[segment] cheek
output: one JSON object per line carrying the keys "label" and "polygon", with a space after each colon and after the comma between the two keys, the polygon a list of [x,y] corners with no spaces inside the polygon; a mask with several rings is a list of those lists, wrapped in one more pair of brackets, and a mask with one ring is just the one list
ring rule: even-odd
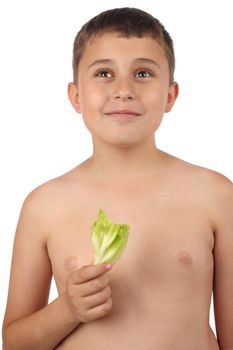
{"label": "cheek", "polygon": [[106,89],[105,89],[100,86],[93,86],[82,90],[80,94],[81,94],[81,101],[82,113],[84,114],[92,112],[101,112],[107,100],[107,98]]}
{"label": "cheek", "polygon": [[146,106],[147,106],[154,109],[163,111],[165,107],[167,98],[167,93],[164,87],[156,86],[155,87],[144,93],[144,101],[146,102]]}
{"label": "cheek", "polygon": [[155,91],[150,91],[149,93],[144,96],[144,105],[147,112],[150,116],[152,116],[151,120],[154,124],[159,125],[162,119],[163,115],[165,111],[166,103],[166,99],[163,91],[159,91],[158,89],[153,90]]}
{"label": "cheek", "polygon": [[80,89],[80,93],[81,99],[80,100],[81,112],[84,123],[87,129],[92,133],[96,133],[99,126],[99,119],[104,110],[105,107],[108,100],[107,94],[106,93],[103,88],[97,87],[92,87],[88,86],[81,90]]}
{"label": "cheek", "polygon": [[159,127],[162,121],[165,110],[166,104],[166,99],[164,93],[164,91],[158,91],[160,90],[156,89],[153,91],[155,92],[151,91],[146,95],[145,96],[144,100],[144,104],[148,117],[149,115],[149,125],[147,121],[147,124],[149,129],[154,131],[155,132]]}

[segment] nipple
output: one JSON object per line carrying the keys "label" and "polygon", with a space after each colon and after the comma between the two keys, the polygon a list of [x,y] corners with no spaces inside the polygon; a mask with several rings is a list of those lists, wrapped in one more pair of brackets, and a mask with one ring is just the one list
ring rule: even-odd
{"label": "nipple", "polygon": [[72,257],[67,258],[64,263],[64,267],[66,271],[71,271],[76,268],[77,268],[78,264],[77,263],[77,258],[74,256],[70,256]]}
{"label": "nipple", "polygon": [[187,252],[185,251],[180,251],[179,253],[178,251],[177,257],[178,255],[178,259],[182,264],[186,265],[188,265],[192,264],[192,260],[193,260],[191,255]]}

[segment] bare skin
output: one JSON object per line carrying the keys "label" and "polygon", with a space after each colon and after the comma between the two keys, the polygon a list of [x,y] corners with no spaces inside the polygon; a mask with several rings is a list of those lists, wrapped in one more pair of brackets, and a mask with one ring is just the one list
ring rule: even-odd
{"label": "bare skin", "polygon": [[[101,183],[85,176],[84,185],[78,191],[79,203],[82,202],[81,208],[67,219],[68,226],[60,226],[59,231],[51,235],[48,250],[54,265],[53,269],[59,293],[63,294],[66,288],[65,280],[71,269],[78,269],[91,261],[93,254],[90,239],[90,224],[96,216],[99,207],[104,208],[113,221],[130,224],[131,234],[127,249],[120,260],[109,273],[112,304],[112,309],[105,317],[93,322],[82,324],[67,337],[58,348],[66,350],[103,349],[151,349],[204,350],[215,350],[219,349],[216,339],[209,325],[209,311],[213,280],[213,250],[214,244],[213,223],[213,214],[208,204],[210,200],[208,191],[203,191],[203,185],[199,180],[209,176],[204,171],[164,155],[168,167],[166,173],[142,185],[130,183],[124,188],[110,185],[101,187]],[[69,232],[66,236],[62,235],[62,231]],[[79,236],[78,232],[88,232]],[[121,207],[118,203],[125,203]],[[76,198],[71,197],[74,203]]]}
{"label": "bare skin", "polygon": [[[50,350],[54,349],[73,350],[141,349],[152,350],[233,350],[233,306],[232,301],[233,279],[233,237],[232,226],[233,194],[231,181],[216,172],[190,164],[157,149],[154,140],[154,133],[158,128],[164,113],[170,111],[177,96],[178,87],[176,83],[169,85],[168,65],[162,49],[156,41],[150,38],[123,38],[110,33],[96,38],[87,48],[80,64],[79,89],[73,84],[69,85],[69,98],[76,111],[82,113],[93,140],[93,156],[68,173],[41,186],[30,194],[23,205],[17,229],[12,264],[9,294],[3,329],[4,350]],[[129,242],[120,260],[108,271],[104,265],[92,266],[93,252],[90,229],[93,222],[97,217],[99,208],[103,209],[113,222],[130,224]],[[209,311],[212,291],[214,291],[215,314],[218,342],[209,326]],[[52,274],[56,281],[59,297],[47,306]],[[119,120],[119,113],[109,117],[109,111],[135,110],[139,114],[131,121],[127,112],[122,112],[124,120]]]}
{"label": "bare skin", "polygon": [[[76,320],[77,324],[56,348],[66,350],[83,349],[97,350],[139,348],[154,349],[197,350],[215,350],[220,349],[209,325],[209,311],[213,282],[213,270],[214,258],[213,251],[215,240],[213,229],[215,224],[213,198],[216,192],[214,188],[219,181],[217,175],[208,170],[191,165],[161,152],[165,167],[158,177],[153,177],[145,183],[126,183],[124,187],[109,183],[105,185],[88,174],[88,161],[69,173],[38,188],[34,194],[41,202],[40,207],[44,207],[45,212],[40,214],[49,230],[45,237],[48,256],[43,263],[44,275],[49,268],[46,264],[50,261],[60,297],[67,295],[67,282],[78,272],[88,268],[93,257],[90,234],[90,228],[100,206],[106,211],[113,221],[129,224],[131,229],[127,248],[120,260],[109,273],[103,269],[99,275],[102,284],[98,288],[107,291],[100,304],[112,304],[106,310],[104,315],[92,316],[93,320],[84,317],[88,314],[82,313],[84,319]],[[50,271],[40,287],[40,295],[36,297],[45,301],[47,286],[50,282]],[[17,319],[17,313],[28,313],[19,308],[14,311],[10,308],[6,317],[6,324],[12,319]],[[11,299],[31,288],[31,279],[16,292],[13,288]],[[26,276],[33,274],[35,287],[37,278],[33,271],[26,271]],[[28,304],[35,303],[35,299],[29,294],[27,298]],[[14,267],[14,275],[18,274],[19,265]],[[32,251],[29,260],[35,259],[35,252]]]}

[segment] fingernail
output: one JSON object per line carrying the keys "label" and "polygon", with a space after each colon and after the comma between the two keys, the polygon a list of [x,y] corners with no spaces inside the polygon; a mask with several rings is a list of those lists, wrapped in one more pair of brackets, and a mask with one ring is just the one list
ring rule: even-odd
{"label": "fingernail", "polygon": [[105,267],[107,270],[110,270],[112,266],[111,264],[106,264]]}

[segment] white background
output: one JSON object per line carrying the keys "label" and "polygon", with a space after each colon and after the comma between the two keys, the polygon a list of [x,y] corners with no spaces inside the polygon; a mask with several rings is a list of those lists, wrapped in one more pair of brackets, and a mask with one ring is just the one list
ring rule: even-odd
{"label": "white background", "polygon": [[[158,1],[116,0],[97,1],[59,0],[20,0],[6,0],[0,2],[0,156],[1,162],[0,183],[0,321],[2,321],[6,300],[13,240],[20,209],[23,201],[29,192],[38,185],[69,170],[91,155],[92,149],[90,134],[85,128],[81,118],[71,107],[67,98],[67,84],[72,78],[71,62],[73,40],[81,25],[95,15],[104,10],[116,7],[128,6],[137,7],[149,12],[160,20],[171,34],[174,40],[177,64],[175,76],[180,85],[180,95],[172,112],[165,115],[164,120],[156,136],[157,146],[165,151],[190,162],[213,169],[233,179],[231,124],[232,114],[232,87],[233,75],[232,64],[233,60],[232,39],[233,27],[231,5],[231,0],[211,1],[162,0]],[[213,309],[211,305],[210,324],[214,330]],[[56,296],[53,284],[51,298]]]}

